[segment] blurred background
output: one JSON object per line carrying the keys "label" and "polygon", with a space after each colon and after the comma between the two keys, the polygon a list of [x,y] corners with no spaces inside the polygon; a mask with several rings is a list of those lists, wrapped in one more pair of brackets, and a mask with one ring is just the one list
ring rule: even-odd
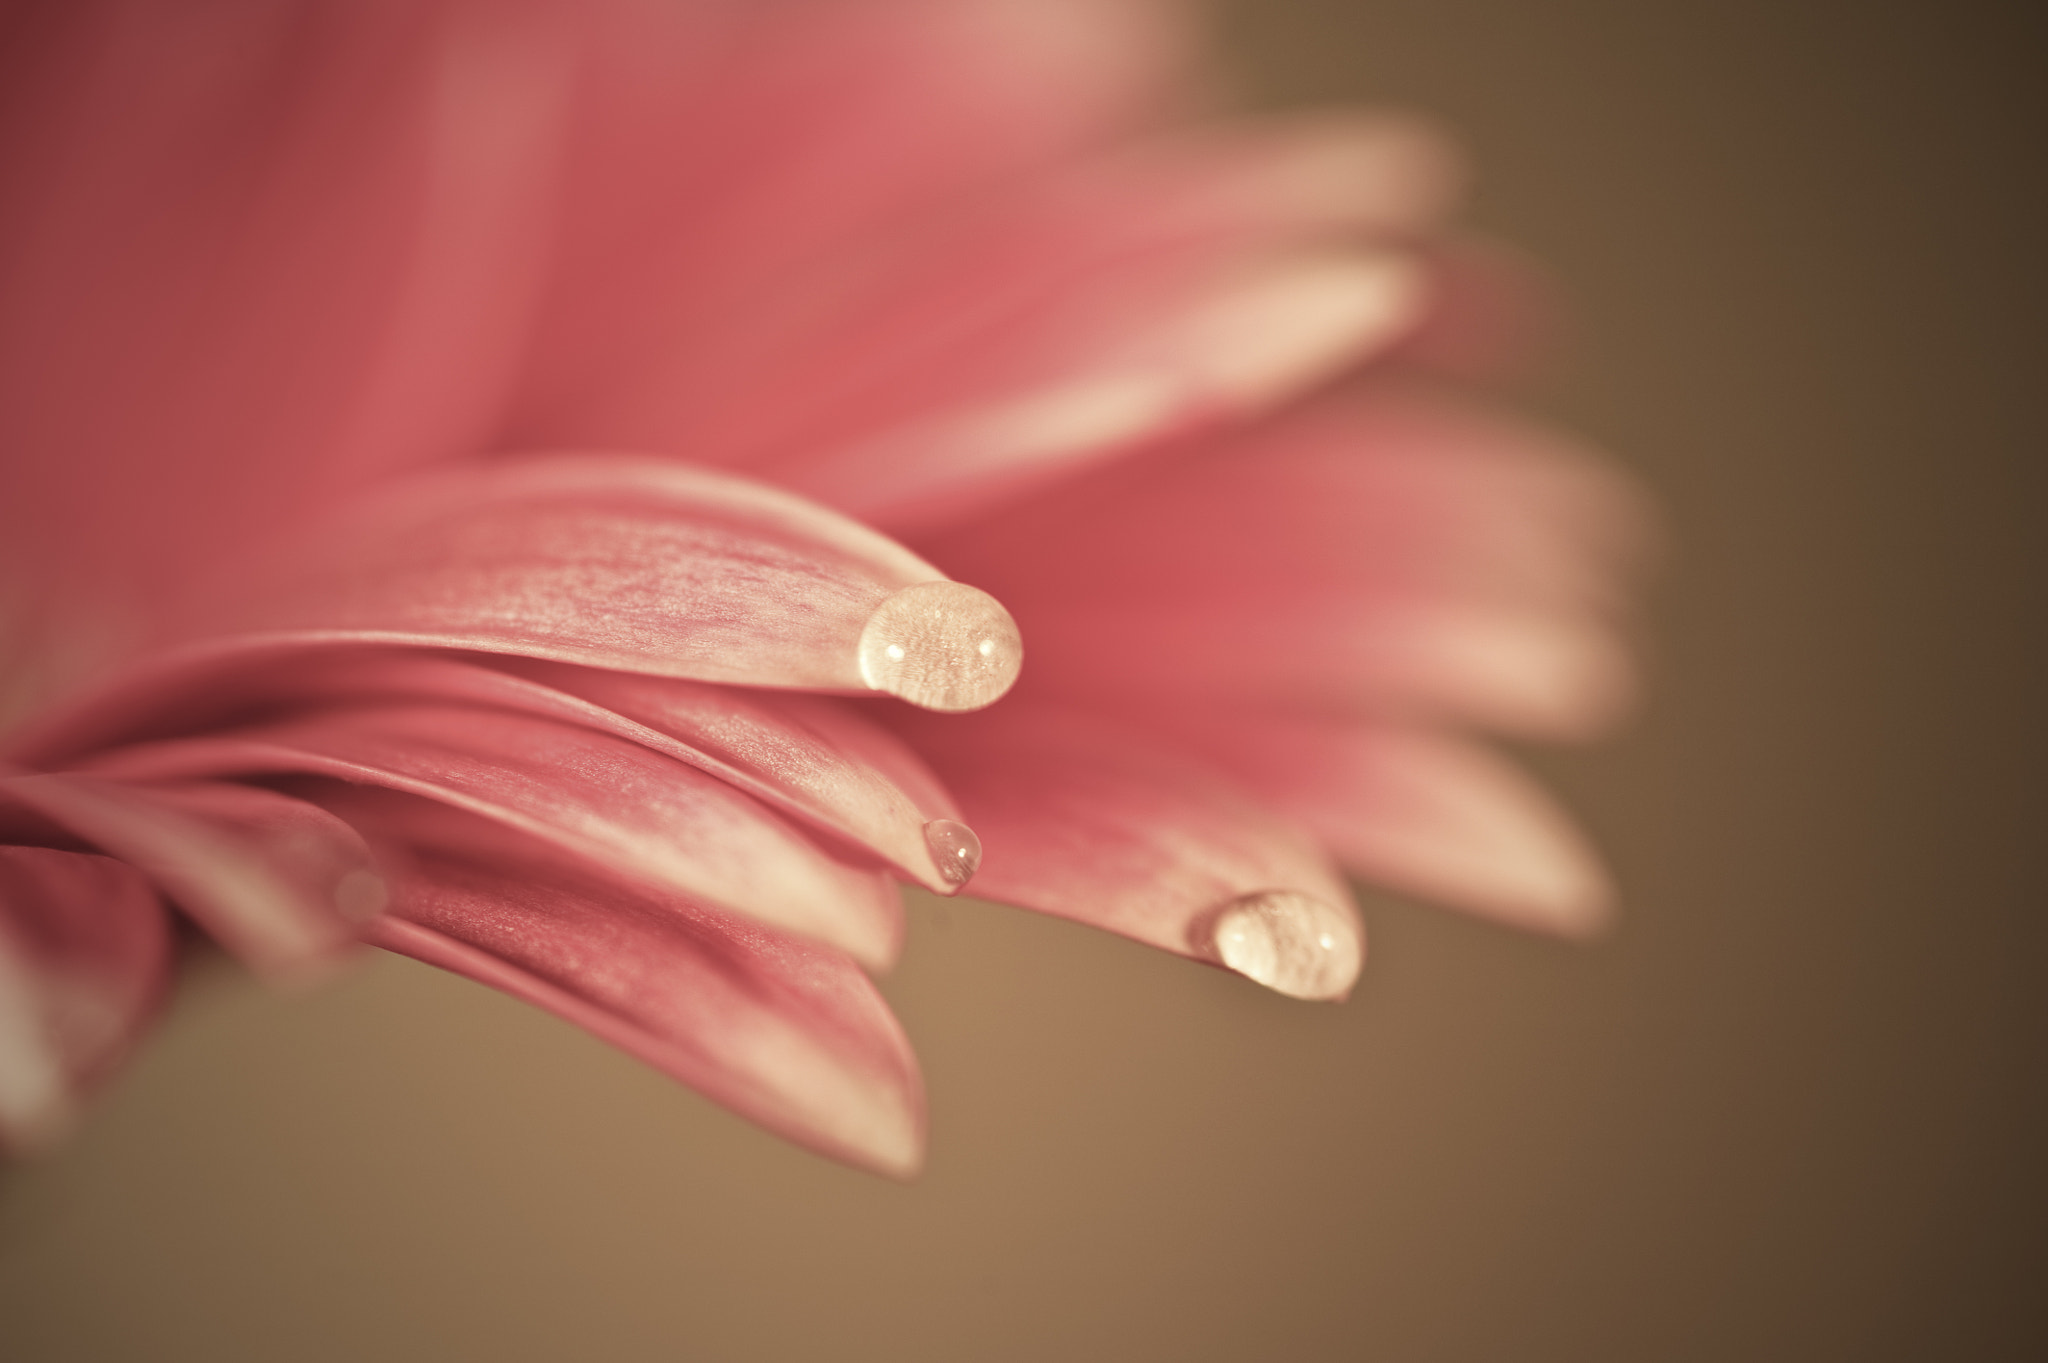
{"label": "blurred background", "polygon": [[1475,219],[1551,264],[1575,304],[1578,345],[1539,403],[1623,456],[1664,500],[1678,549],[1656,599],[1654,708],[1622,742],[1542,763],[1610,851],[1629,904],[1620,933],[1589,949],[1553,945],[1393,901],[1368,901],[1373,956],[1359,994],[1338,1009],[1298,1005],[1106,936],[986,906],[919,901],[907,960],[887,986],[922,1054],[932,1095],[932,1163],[915,1186],[893,1186],[790,1149],[549,1017],[395,957],[306,997],[268,996],[223,967],[204,975],[75,1143],[0,1180],[0,1349],[10,1360],[1333,1359],[1443,1360],[2014,1359],[2048,1356],[2043,993],[2041,515],[2047,424],[2042,12],[2020,4],[1733,0],[1668,7],[1618,0],[1234,0],[1213,15],[1248,100],[1269,105],[1369,99],[1431,110],[1464,132],[1482,169]]}

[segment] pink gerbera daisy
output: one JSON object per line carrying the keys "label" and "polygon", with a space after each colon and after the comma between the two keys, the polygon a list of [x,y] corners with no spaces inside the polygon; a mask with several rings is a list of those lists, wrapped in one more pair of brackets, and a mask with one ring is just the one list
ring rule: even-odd
{"label": "pink gerbera daisy", "polygon": [[8,704],[0,791],[0,1130],[23,1142],[55,1128],[146,1022],[169,968],[165,902],[262,972],[296,978],[367,938],[548,1006],[782,1133],[864,1166],[907,1173],[922,1156],[922,1095],[908,1044],[861,969],[887,966],[902,936],[895,881],[977,893],[1094,923],[1315,999],[1350,989],[1364,945],[1339,869],[1525,925],[1581,933],[1609,908],[1598,867],[1544,797],[1468,732],[1577,738],[1610,719],[1627,693],[1616,581],[1638,535],[1629,495],[1590,456],[1442,389],[1502,328],[1502,294],[1443,231],[1456,176],[1440,139],[1410,120],[1350,116],[1214,126],[1201,122],[1170,9],[1064,0],[340,4],[218,0],[178,8],[112,3],[21,11],[3,75],[0,357]]}

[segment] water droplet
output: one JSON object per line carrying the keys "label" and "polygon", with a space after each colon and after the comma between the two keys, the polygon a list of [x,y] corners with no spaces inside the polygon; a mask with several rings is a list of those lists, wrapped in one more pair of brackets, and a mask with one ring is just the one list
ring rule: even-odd
{"label": "water droplet", "polygon": [[350,922],[363,923],[375,917],[385,909],[388,899],[387,886],[381,877],[366,869],[356,869],[348,872],[337,881],[333,893],[333,898],[336,908]]}
{"label": "water droplet", "polygon": [[929,710],[959,712],[982,708],[1002,696],[1016,680],[1022,661],[1021,639],[1009,613],[992,596],[972,587],[949,581],[933,581],[901,589],[883,600],[867,621],[858,644],[859,671],[867,685]]}
{"label": "water droplet", "polygon": [[1216,958],[1228,967],[1277,992],[1301,999],[1326,1000],[1344,997],[1357,977],[1363,960],[1363,940],[1354,914],[1306,894],[1287,890],[1269,890],[1246,895],[1227,903],[1213,918],[1211,940]]}
{"label": "water droplet", "polygon": [[970,827],[956,821],[942,818],[929,821],[924,826],[925,839],[941,876],[948,884],[957,888],[966,884],[979,869],[982,853],[980,840]]}

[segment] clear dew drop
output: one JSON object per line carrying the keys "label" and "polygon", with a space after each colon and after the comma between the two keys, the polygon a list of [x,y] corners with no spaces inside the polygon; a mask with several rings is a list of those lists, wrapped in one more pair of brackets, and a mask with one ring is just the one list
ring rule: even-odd
{"label": "clear dew drop", "polygon": [[942,818],[929,821],[924,826],[925,839],[942,878],[950,885],[957,888],[965,885],[979,869],[982,853],[980,840],[970,827],[956,821]]}
{"label": "clear dew drop", "polygon": [[883,600],[865,624],[858,645],[859,674],[870,688],[892,694],[922,708],[946,713],[980,709],[1002,696],[1016,680],[1022,661],[1021,638],[1009,613],[989,594],[961,583],[937,580],[901,589]]}
{"label": "clear dew drop", "polygon": [[1329,1000],[1343,997],[1354,983],[1363,962],[1363,943],[1354,914],[1309,895],[1289,890],[1271,890],[1245,895],[1225,905],[1212,919],[1211,940],[1215,955],[1224,965],[1277,992],[1301,999]]}

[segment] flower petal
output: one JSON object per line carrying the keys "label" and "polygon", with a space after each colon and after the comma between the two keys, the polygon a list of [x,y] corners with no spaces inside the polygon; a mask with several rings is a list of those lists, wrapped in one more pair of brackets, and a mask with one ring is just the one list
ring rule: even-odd
{"label": "flower petal", "polygon": [[[1174,735],[1220,763],[1268,802],[1315,832],[1350,869],[1369,881],[1526,929],[1576,937],[1599,931],[1614,915],[1613,890],[1595,855],[1553,799],[1516,766],[1480,745],[1440,733],[1376,724],[1342,724],[1233,711],[1227,713],[1192,711],[1170,714]],[[1154,710],[1155,724],[1169,713]]]}
{"label": "flower petal", "polygon": [[388,644],[466,649],[644,673],[763,686],[891,694],[923,707],[954,711],[988,704],[1005,692],[1021,668],[1021,640],[1002,605],[975,589],[949,580],[906,549],[834,512],[764,485],[658,461],[581,455],[452,472],[404,486],[305,548],[294,563],[261,574],[257,600],[173,632],[198,641],[162,651],[0,739],[7,760],[40,767],[184,708],[205,709],[214,690],[248,691],[242,674],[294,663],[305,652]]}
{"label": "flower petal", "polygon": [[164,912],[149,884],[135,869],[108,858],[37,847],[0,846],[0,1144],[19,1149],[37,1148],[62,1134],[83,1095],[117,1063],[160,1000],[168,976],[170,941]]}
{"label": "flower petal", "polygon": [[1597,622],[1451,602],[1371,602],[1326,589],[1287,596],[1163,603],[1106,594],[1100,604],[1024,613],[1034,635],[1034,680],[1041,694],[1089,698],[1101,706],[1139,712],[1167,698],[1266,703],[1341,714],[1390,716],[1413,722],[1468,723],[1535,739],[1578,739],[1608,729],[1628,710],[1635,693],[1633,663],[1619,637]]}
{"label": "flower petal", "polygon": [[349,519],[283,567],[236,620],[246,648],[248,637],[462,648],[709,681],[856,692],[883,690],[929,708],[956,710],[988,705],[1009,687],[1021,662],[1021,647],[1002,607],[977,590],[954,582],[897,544],[834,512],[757,483],[657,461],[577,455],[453,472],[409,485]]}
{"label": "flower petal", "polygon": [[316,806],[268,790],[218,783],[142,786],[59,772],[0,779],[0,795],[25,806],[144,873],[208,932],[252,968],[278,981],[297,982],[318,974],[353,946],[362,923],[381,908],[385,891],[361,839],[348,825]]}
{"label": "flower petal", "polygon": [[[949,795],[906,744],[843,701],[797,693],[759,691],[514,658],[483,658],[415,650],[366,649],[340,652],[295,650],[274,662],[158,693],[149,710],[128,710],[125,727],[101,729],[94,740],[98,746],[174,737],[246,723],[252,715],[399,698],[515,710],[604,730],[699,768],[773,806],[868,851],[939,894],[957,892],[961,867],[937,862],[927,830],[932,820],[960,817]],[[84,747],[76,734],[68,750],[46,755],[60,761]]]}
{"label": "flower petal", "polygon": [[527,5],[448,3],[385,5],[218,0],[199,8],[127,3],[60,6],[10,21],[0,138],[0,250],[9,305],[0,317],[0,411],[7,413],[8,495],[0,500],[0,547],[37,588],[65,593],[56,610],[127,608],[140,619],[210,566],[390,470],[472,448],[490,436],[521,348],[526,310],[538,293],[575,46],[561,36],[562,11]]}
{"label": "flower petal", "polygon": [[924,1106],[917,1065],[899,1025],[863,973],[837,952],[621,889],[591,866],[555,857],[508,829],[442,818],[423,829],[420,819],[401,816],[412,855],[397,876],[393,910],[368,930],[375,943],[463,975],[554,1012],[780,1134],[839,1159],[900,1178],[916,1173],[923,1153]]}
{"label": "flower petal", "polygon": [[[769,373],[793,378],[778,347],[838,299],[871,258],[998,189],[1062,165],[1086,146],[1117,136],[1160,105],[1186,27],[1172,6],[1126,0],[883,0],[855,5],[614,5],[596,20],[560,246],[561,266],[512,435],[525,446],[600,443],[708,459],[701,420],[679,424],[660,414],[717,408],[736,389],[744,405]],[[795,388],[783,382],[771,401],[785,409]]]}
{"label": "flower petal", "polygon": [[945,219],[932,230],[845,255],[823,279],[781,276],[761,284],[703,352],[675,359],[525,434],[528,439],[599,441],[749,467],[891,528],[920,527],[1089,463],[1307,386],[1385,340],[1415,298],[1410,270],[1392,257],[1330,256],[1366,237],[1404,237],[1440,213],[1456,175],[1443,139],[1411,118],[1319,115],[1120,148]]}
{"label": "flower petal", "polygon": [[527,690],[584,701],[577,709],[585,718],[713,773],[741,789],[863,847],[939,894],[957,893],[973,870],[940,860],[933,846],[932,822],[959,820],[959,811],[946,789],[907,745],[844,702],[817,696],[743,691],[675,679],[571,667],[539,661],[506,660],[498,665],[518,674]]}
{"label": "flower petal", "polygon": [[1109,722],[1020,700],[982,715],[934,724],[904,716],[905,731],[938,771],[986,842],[976,894],[1089,923],[1183,955],[1228,966],[1284,993],[1306,998],[1337,998],[1347,994],[1363,961],[1364,937],[1346,888],[1308,834],[1263,810],[1222,774]]}
{"label": "flower petal", "polygon": [[129,780],[170,780],[267,773],[317,775],[405,791],[482,815],[633,878],[653,891],[679,894],[832,943],[877,968],[892,961],[902,938],[901,910],[894,886],[883,872],[838,860],[753,798],[704,772],[612,734],[513,711],[448,705],[389,704],[330,710],[237,732],[117,750],[96,764],[100,773]]}
{"label": "flower petal", "polygon": [[1179,456],[1118,469],[1052,492],[998,520],[928,541],[927,550],[997,589],[1033,635],[1033,686],[1092,699],[1208,695],[1399,713],[1545,736],[1578,736],[1609,723],[1629,697],[1632,672],[1621,639],[1622,591],[1649,539],[1639,498],[1598,460],[1546,432],[1460,408],[1416,390],[1381,384]]}
{"label": "flower petal", "polygon": [[930,371],[905,423],[843,444],[814,438],[790,456],[753,461],[750,469],[899,534],[953,523],[1115,455],[1263,412],[1348,368],[1398,336],[1421,312],[1420,275],[1402,252],[1353,250],[1286,253],[1267,260],[1190,271],[1182,261],[1079,282],[1067,304],[989,338],[980,354],[958,348]]}

